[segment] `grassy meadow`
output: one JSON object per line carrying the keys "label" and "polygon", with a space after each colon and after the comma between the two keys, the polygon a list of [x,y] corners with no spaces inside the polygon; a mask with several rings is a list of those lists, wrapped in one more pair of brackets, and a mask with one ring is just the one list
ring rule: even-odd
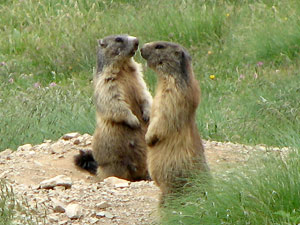
{"label": "grassy meadow", "polygon": [[[214,190],[207,193],[205,198],[198,198],[203,195],[197,192],[198,185],[189,195],[178,198],[170,203],[170,211],[166,210],[167,216],[162,224],[196,224],[200,221],[204,224],[294,224],[300,222],[299,179],[298,170],[300,163],[298,152],[300,142],[300,2],[296,0],[222,0],[218,1],[190,0],[97,0],[67,0],[63,1],[51,0],[0,0],[0,151],[8,148],[15,149],[20,145],[27,143],[37,144],[48,138],[54,140],[66,133],[75,131],[92,134],[95,126],[95,110],[93,105],[91,80],[95,64],[97,39],[111,34],[126,33],[138,37],[141,44],[155,40],[166,40],[180,43],[187,48],[193,59],[193,67],[202,89],[202,100],[197,113],[197,122],[200,133],[204,139],[235,142],[252,145],[263,144],[270,146],[288,146],[296,149],[286,160],[276,157],[263,158],[246,167],[223,174],[215,174]],[[155,74],[144,66],[144,75],[151,92],[155,92]],[[135,57],[136,61],[146,65],[139,53]],[[182,201],[191,203],[184,205]]]}

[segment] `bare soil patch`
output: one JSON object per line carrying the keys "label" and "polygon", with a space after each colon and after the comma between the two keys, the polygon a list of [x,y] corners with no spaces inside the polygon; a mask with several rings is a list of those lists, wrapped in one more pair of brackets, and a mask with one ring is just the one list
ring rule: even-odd
{"label": "bare soil patch", "polygon": [[[0,178],[5,178],[12,187],[17,198],[26,203],[29,208],[40,217],[41,224],[120,224],[124,225],[143,224],[155,224],[157,216],[156,210],[159,196],[159,190],[152,181],[131,182],[127,184],[117,180],[117,184],[113,184],[109,182],[99,182],[96,177],[75,167],[73,163],[73,157],[77,154],[79,149],[91,149],[91,136],[87,134],[82,135],[76,134],[68,138],[62,138],[57,141],[52,141],[48,140],[41,144],[33,146],[29,144],[20,146],[17,151],[6,150],[0,153]],[[252,154],[267,152],[265,146],[256,146],[254,147],[230,143],[223,143],[212,141],[204,141],[206,156],[210,167],[213,172],[222,169],[231,168],[238,164],[246,163]],[[53,189],[42,189],[38,187],[41,182],[59,175],[64,175],[72,179],[72,187],[67,189],[59,185]],[[79,218],[75,219],[69,218],[66,212],[58,212],[57,207],[59,203],[66,207],[71,204],[77,204],[79,207]],[[28,219],[29,215],[21,215],[18,222]]]}

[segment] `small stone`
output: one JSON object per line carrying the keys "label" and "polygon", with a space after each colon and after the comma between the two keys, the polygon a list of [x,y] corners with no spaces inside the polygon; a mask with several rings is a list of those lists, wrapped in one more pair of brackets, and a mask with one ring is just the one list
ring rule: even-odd
{"label": "small stone", "polygon": [[108,202],[104,201],[101,202],[96,204],[96,208],[100,209],[104,209],[110,207],[110,204]]}
{"label": "small stone", "polygon": [[85,145],[91,145],[92,141],[90,140],[86,140]]}
{"label": "small stone", "polygon": [[89,134],[86,133],[81,136],[85,139],[91,139],[93,137]]}
{"label": "small stone", "polygon": [[66,207],[65,212],[66,210],[66,215],[71,219],[78,219],[82,216],[82,212],[81,208],[79,204],[72,204],[74,203],[70,204]]}
{"label": "small stone", "polygon": [[51,199],[51,200],[53,204],[52,204],[54,212],[64,213],[66,210],[65,211],[66,205],[64,203],[54,198]]}
{"label": "small stone", "polygon": [[101,218],[101,217],[105,217],[111,219],[115,217],[109,212],[103,211],[100,212],[96,213],[96,217]]}
{"label": "small stone", "polygon": [[266,147],[262,146],[258,146],[258,150],[265,151],[266,149]]}
{"label": "small stone", "polygon": [[39,189],[39,185],[31,185],[31,189],[34,190],[35,190]]}
{"label": "small stone", "polygon": [[58,221],[58,225],[66,225],[68,222],[68,220],[63,220],[59,222]]}
{"label": "small stone", "polygon": [[9,156],[13,151],[11,149],[7,149],[1,152],[0,153],[1,158],[2,156],[5,157]]}
{"label": "small stone", "polygon": [[89,220],[89,224],[96,224],[99,220],[100,219],[94,218],[90,218]]}
{"label": "small stone", "polygon": [[80,133],[76,132],[72,132],[74,133],[70,133],[63,135],[62,139],[67,140],[68,140],[79,137],[80,135]]}
{"label": "small stone", "polygon": [[96,215],[96,217],[101,218],[101,217],[105,217],[105,212],[103,211],[99,212],[97,212]]}
{"label": "small stone", "polygon": [[129,182],[127,183],[121,183],[115,184],[115,187],[118,188],[122,188],[129,187]]}
{"label": "small stone", "polygon": [[26,145],[19,146],[17,149],[17,151],[29,151],[32,147],[32,145],[30,144],[24,144]]}
{"label": "small stone", "polygon": [[73,144],[78,145],[81,143],[81,140],[78,138],[74,140]]}
{"label": "small stone", "polygon": [[47,216],[50,222],[58,222],[59,221],[59,217],[58,216],[54,214],[51,214]]}
{"label": "small stone", "polygon": [[109,212],[105,212],[105,217],[111,219],[115,217]]}
{"label": "small stone", "polygon": [[56,186],[55,185],[54,190],[60,191],[64,191],[66,188],[63,186]]}
{"label": "small stone", "polygon": [[105,179],[104,178],[104,183],[106,183],[108,185],[116,187],[128,187],[130,183],[130,181],[129,181],[115,177],[109,177]]}
{"label": "small stone", "polygon": [[71,178],[64,175],[60,175],[53,178],[46,180],[42,181],[40,184],[40,188],[45,189],[51,189],[55,187],[56,186],[64,186],[66,188],[70,188],[72,186],[72,182]]}

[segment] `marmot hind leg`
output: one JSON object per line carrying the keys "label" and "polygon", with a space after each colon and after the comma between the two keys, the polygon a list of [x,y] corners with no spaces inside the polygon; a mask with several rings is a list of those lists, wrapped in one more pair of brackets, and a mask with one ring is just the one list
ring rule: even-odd
{"label": "marmot hind leg", "polygon": [[115,162],[112,162],[104,164],[99,166],[97,171],[97,175],[101,180],[111,176],[114,176],[119,178],[128,180],[132,181],[135,180],[132,173],[135,168],[125,161],[119,161]]}

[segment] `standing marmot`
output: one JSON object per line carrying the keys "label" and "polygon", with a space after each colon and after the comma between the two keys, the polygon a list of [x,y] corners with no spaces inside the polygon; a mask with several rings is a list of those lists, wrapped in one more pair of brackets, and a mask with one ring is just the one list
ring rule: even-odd
{"label": "standing marmot", "polygon": [[150,121],[145,138],[148,146],[148,168],[151,178],[155,181],[162,191],[162,198],[166,194],[173,192],[184,185],[189,172],[195,170],[208,171],[201,138],[198,132],[195,120],[195,113],[200,100],[200,89],[197,81],[194,76],[191,64],[191,59],[186,50],[178,44],[167,42],[154,42],[145,44],[141,50],[142,57],[146,59],[148,66],[158,73],[158,82],[150,116]]}
{"label": "standing marmot", "polygon": [[[132,181],[136,180],[145,179],[148,177],[146,162],[146,151],[145,134],[149,117],[152,101],[152,97],[148,91],[142,75],[141,66],[132,58],[138,48],[139,42],[137,38],[126,35],[115,35],[106,37],[99,41],[97,60],[97,70],[94,79],[94,100],[96,107],[96,114],[97,124],[92,141],[93,157],[96,161],[98,165],[97,174],[101,180],[110,176],[114,176]],[[75,157],[75,164],[92,172],[96,165],[82,161],[88,157],[82,153]]]}

